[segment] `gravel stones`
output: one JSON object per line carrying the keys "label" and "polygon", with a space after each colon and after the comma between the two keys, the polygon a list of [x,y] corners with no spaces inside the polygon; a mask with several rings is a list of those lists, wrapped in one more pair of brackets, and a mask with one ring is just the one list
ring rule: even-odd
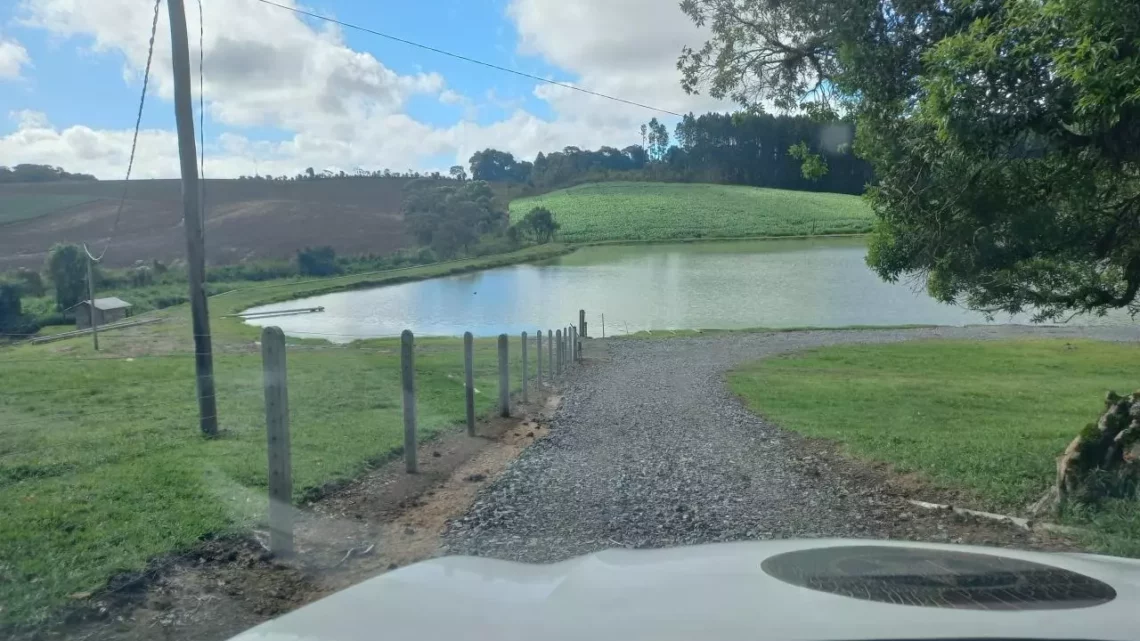
{"label": "gravel stones", "polygon": [[[796,437],[748,412],[726,387],[723,373],[739,362],[830,344],[891,342],[919,338],[999,338],[1031,335],[1136,340],[1136,331],[1129,328],[1032,328],[1012,326],[979,326],[963,328],[857,331],[820,331],[756,334],[725,334],[662,340],[613,340],[590,346],[585,364],[572,367],[562,383],[563,399],[547,437],[536,441],[495,481],[482,489],[468,513],[450,523],[444,536],[445,552],[533,562],[555,561],[612,547],[658,547],[737,540],[818,537],[887,537],[914,528],[912,515],[899,509],[897,502],[829,468],[826,461],[801,456]],[[949,541],[943,524],[931,524],[926,538]]]}

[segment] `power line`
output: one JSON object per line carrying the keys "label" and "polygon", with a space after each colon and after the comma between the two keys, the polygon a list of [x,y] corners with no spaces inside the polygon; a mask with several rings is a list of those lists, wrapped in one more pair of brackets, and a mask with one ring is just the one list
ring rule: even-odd
{"label": "power line", "polygon": [[110,236],[105,247],[97,258],[92,256],[85,242],[83,246],[85,251],[91,260],[98,262],[103,258],[110,246],[117,230],[128,193],[129,183],[136,151],[141,122],[149,80],[150,69],[153,56],[161,0],[155,0],[146,64],[144,70],[143,82],[132,140],[132,144],[123,188]]}
{"label": "power line", "polygon": [[589,90],[566,83],[560,82],[506,67],[476,59],[412,41],[364,27],[268,0],[256,0],[259,2],[330,23],[378,36],[383,38],[468,62],[552,85],[598,97],[682,118],[684,115],[661,108]]}

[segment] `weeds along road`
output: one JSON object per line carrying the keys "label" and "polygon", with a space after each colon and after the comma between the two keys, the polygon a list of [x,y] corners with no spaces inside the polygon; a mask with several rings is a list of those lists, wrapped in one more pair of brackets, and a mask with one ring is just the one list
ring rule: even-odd
{"label": "weeds along road", "polygon": [[553,421],[551,433],[524,452],[497,481],[483,490],[467,514],[451,523],[444,539],[448,552],[534,562],[554,561],[613,547],[657,547],[725,541],[799,537],[870,537],[1037,546],[1046,544],[999,524],[973,524],[967,527],[940,513],[919,514],[871,473],[852,472],[860,466],[818,452],[801,438],[770,424],[746,410],[725,386],[724,371],[741,362],[797,350],[842,343],[875,343],[927,338],[1083,337],[1110,340],[1137,340],[1137,330],[1125,328],[978,327],[959,328],[817,331],[759,334],[726,334],[670,339],[587,341],[586,362],[574,369],[564,385],[564,400]]}

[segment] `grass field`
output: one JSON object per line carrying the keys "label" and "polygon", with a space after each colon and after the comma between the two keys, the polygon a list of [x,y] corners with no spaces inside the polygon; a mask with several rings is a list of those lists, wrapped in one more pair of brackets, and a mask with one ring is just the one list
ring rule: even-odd
{"label": "grass field", "polygon": [[82,195],[57,195],[53,194],[35,195],[13,194],[0,194],[0,225],[31,219],[50,214],[63,209],[96,200],[94,197]]}
{"label": "grass field", "polygon": [[535,197],[516,200],[511,203],[512,220],[518,220],[535,206],[551,209],[561,227],[558,233],[559,241],[574,243],[618,240],[645,241],[698,238],[735,238],[766,236],[787,236],[869,232],[873,213],[858,196],[826,193],[804,192],[736,186],[704,184],[614,182],[583,185]]}
{"label": "grass field", "polygon": [[[730,387],[756,412],[804,435],[840,441],[856,457],[892,463],[899,472],[917,472],[937,486],[966,491],[978,507],[1016,513],[1041,495],[1055,478],[1055,461],[1080,428],[1098,417],[1106,389],[1126,393],[1136,387],[1136,364],[1140,359],[1140,346],[1077,340],[1023,340],[1015,341],[934,341],[872,346],[840,346],[748,364],[729,374]],[[1093,547],[1112,553],[1140,556],[1140,504],[1109,503],[1098,514],[1072,515],[1071,520],[1089,522],[1100,534]]]}
{"label": "grass field", "polygon": [[[101,352],[93,353],[89,336],[42,345],[0,348],[0,507],[0,624],[32,623],[49,617],[75,593],[98,590],[114,573],[141,569],[151,557],[191,547],[205,535],[241,531],[263,519],[267,464],[258,329],[222,316],[258,303],[335,289],[426,277],[552,255],[564,249],[550,245],[508,255],[392,272],[313,281],[264,283],[211,299],[221,437],[209,442],[198,436],[188,310],[184,306],[161,311],[162,323],[100,334]],[[402,444],[398,338],[364,341],[336,348],[321,341],[289,339],[288,361],[295,498],[330,481],[355,477],[372,463],[393,455]],[[416,355],[420,435],[425,438],[463,422],[462,339],[418,339]],[[497,397],[497,363],[493,338],[476,340],[477,411],[488,412]],[[514,387],[519,387],[517,341],[512,342]]]}

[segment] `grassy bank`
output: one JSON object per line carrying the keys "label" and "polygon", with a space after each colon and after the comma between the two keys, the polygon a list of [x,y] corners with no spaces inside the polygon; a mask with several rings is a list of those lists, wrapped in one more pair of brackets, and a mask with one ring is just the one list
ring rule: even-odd
{"label": "grassy bank", "polygon": [[[1140,357],[1140,346],[1079,340],[1021,340],[1013,341],[928,341],[890,345],[833,347],[744,365],[729,375],[730,386],[754,411],[802,434],[839,441],[854,456],[891,463],[899,472],[916,472],[936,486],[964,491],[978,507],[1015,513],[1040,496],[1055,478],[1055,460],[1081,427],[1097,418],[1106,389],[1128,392],[1136,387],[1135,364]],[[1140,504],[1110,503],[1094,515],[1071,515],[1072,520],[1090,523],[1101,535],[1093,546],[1111,553],[1140,555]]]}
{"label": "grassy bank", "polygon": [[[96,591],[116,572],[139,570],[155,556],[189,548],[206,535],[242,531],[263,519],[266,462],[260,352],[255,342],[260,330],[223,315],[260,303],[309,294],[418,279],[548,257],[566,249],[548,245],[506,255],[389,272],[320,280],[260,283],[211,299],[221,437],[209,442],[198,436],[189,312],[184,306],[158,311],[163,323],[105,333],[100,338],[101,352],[93,353],[90,336],[0,350],[0,508],[0,624],[33,623],[51,616],[75,594]],[[398,339],[368,340],[337,348],[321,341],[289,339],[288,364],[296,499],[329,482],[355,477],[371,464],[395,454],[402,443]],[[426,438],[463,422],[462,342],[459,338],[418,339],[416,355],[420,435]],[[494,339],[476,340],[477,410],[489,412],[498,394]],[[514,387],[519,387],[517,339],[512,345]]]}
{"label": "grassy bank", "polygon": [[614,182],[583,185],[535,197],[516,200],[511,203],[512,220],[519,219],[534,206],[551,209],[560,225],[559,238],[562,242],[577,243],[613,240],[640,241],[734,237],[799,236],[869,232],[873,213],[858,196],[707,184]]}
{"label": "grassy bank", "polygon": [[643,330],[626,334],[619,329],[617,334],[612,334],[611,338],[630,339],[657,339],[680,338],[731,333],[771,333],[817,331],[868,331],[933,328],[937,325],[911,324],[901,324],[899,325],[854,325],[823,327],[808,326],[776,328],[770,327],[762,327],[731,329],[712,329]]}

